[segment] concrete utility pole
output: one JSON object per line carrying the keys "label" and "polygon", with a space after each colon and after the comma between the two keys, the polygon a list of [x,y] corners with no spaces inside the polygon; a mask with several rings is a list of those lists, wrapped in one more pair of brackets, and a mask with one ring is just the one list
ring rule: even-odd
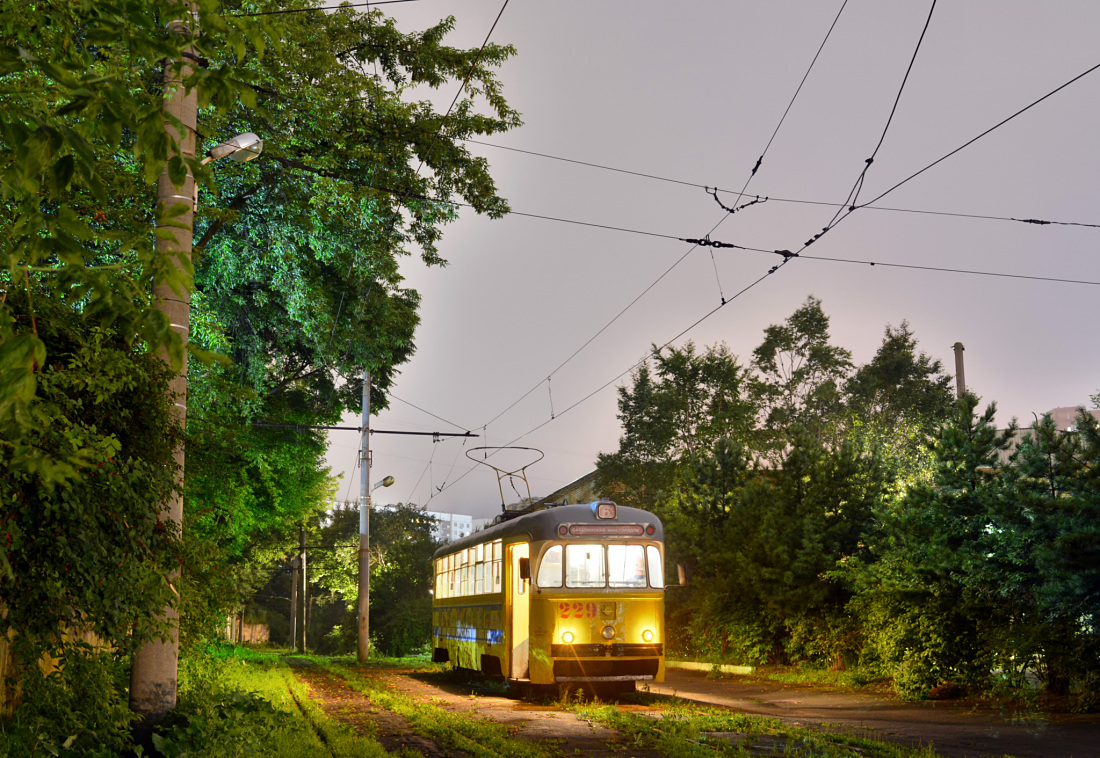
{"label": "concrete utility pole", "polygon": [[371,377],[368,369],[363,372],[361,451],[360,465],[361,471],[361,482],[359,502],[360,516],[360,532],[358,562],[358,623],[357,660],[361,663],[367,662],[369,655],[369,516],[370,500],[369,477],[370,460],[369,439],[370,395]]}
{"label": "concrete utility pole", "polygon": [[298,593],[299,569],[299,558],[295,555],[291,565],[290,616],[290,631],[291,647],[297,651]]}
{"label": "concrete utility pole", "polygon": [[300,553],[299,560],[301,568],[301,587],[302,609],[301,640],[301,651],[304,655],[307,651],[308,600],[307,554],[306,553],[305,532],[304,527],[300,529]]}
{"label": "concrete utility pole", "polygon": [[[175,608],[165,608],[164,618],[169,624],[168,640],[147,642],[133,657],[129,700],[130,708],[141,718],[136,730],[138,735],[147,734],[177,705],[179,615]],[[181,187],[174,185],[166,168],[159,178],[157,186],[157,252],[170,260],[176,271],[188,271],[192,254],[194,179],[189,170]],[[192,159],[195,154],[195,131],[197,124],[197,91],[184,89],[183,82],[194,71],[190,61],[197,59],[194,47],[188,44],[180,59],[166,62],[164,72],[164,113],[182,122],[182,129],[165,121],[165,129],[178,147],[178,155]],[[172,329],[181,337],[184,347],[183,366],[170,382],[170,391],[174,397],[173,420],[183,429],[186,422],[186,346],[189,334],[189,288],[183,285],[178,291],[165,282],[154,282],[153,298],[156,305],[167,317]],[[157,516],[162,521],[182,527],[182,481],[185,458],[183,439],[179,441],[173,452],[177,468],[177,490]],[[194,39],[198,33],[198,16],[192,1],[184,4],[187,17],[169,22],[170,32]],[[184,213],[169,220],[166,216],[169,210],[180,204],[186,209]],[[161,350],[161,356],[166,363],[170,363],[167,351]],[[177,571],[170,575],[173,581],[179,576]]]}
{"label": "concrete utility pole", "polygon": [[957,398],[961,398],[966,391],[963,355],[964,349],[963,343],[957,341],[954,345],[954,349],[956,372]]}

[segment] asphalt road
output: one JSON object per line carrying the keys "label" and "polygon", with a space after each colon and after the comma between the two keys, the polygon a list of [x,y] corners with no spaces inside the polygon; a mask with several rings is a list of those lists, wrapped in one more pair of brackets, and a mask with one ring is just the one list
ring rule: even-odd
{"label": "asphalt road", "polygon": [[811,728],[826,727],[831,731],[845,731],[862,736],[917,747],[931,744],[943,757],[968,758],[1011,755],[1020,758],[1094,758],[1100,755],[1100,715],[1052,715],[1006,710],[999,711],[951,701],[907,703],[874,694],[778,683],[737,676],[709,677],[706,673],[668,668],[665,683],[649,686],[652,692],[728,707],[743,713],[777,718],[786,723]]}

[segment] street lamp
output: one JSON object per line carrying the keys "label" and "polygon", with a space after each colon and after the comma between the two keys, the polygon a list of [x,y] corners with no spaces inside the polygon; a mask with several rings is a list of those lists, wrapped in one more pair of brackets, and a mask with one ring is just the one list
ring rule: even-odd
{"label": "street lamp", "polygon": [[201,161],[202,165],[227,157],[238,162],[246,162],[252,160],[261,154],[263,147],[263,140],[253,133],[250,132],[238,135],[230,140],[220,143],[209,150],[206,157]]}

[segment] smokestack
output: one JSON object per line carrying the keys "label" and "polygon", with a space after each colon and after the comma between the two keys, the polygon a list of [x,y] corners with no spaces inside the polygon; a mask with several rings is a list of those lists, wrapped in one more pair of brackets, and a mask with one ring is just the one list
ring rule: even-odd
{"label": "smokestack", "polygon": [[964,345],[960,342],[955,342],[954,347],[956,374],[957,396],[960,399],[966,391],[963,354],[964,350]]}

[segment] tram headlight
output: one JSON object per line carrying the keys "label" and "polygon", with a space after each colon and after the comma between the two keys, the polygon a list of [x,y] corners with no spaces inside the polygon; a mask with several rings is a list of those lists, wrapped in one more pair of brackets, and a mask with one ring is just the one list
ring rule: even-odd
{"label": "tram headlight", "polygon": [[565,631],[562,635],[562,639],[565,644],[571,644],[574,642],[575,636],[572,631]]}
{"label": "tram headlight", "polygon": [[604,627],[602,631],[602,635],[605,639],[610,640],[614,638],[615,634],[615,630],[613,626],[609,625]]}
{"label": "tram headlight", "polygon": [[642,636],[643,640],[647,643],[653,642],[655,636],[653,631],[647,629],[642,632]]}

